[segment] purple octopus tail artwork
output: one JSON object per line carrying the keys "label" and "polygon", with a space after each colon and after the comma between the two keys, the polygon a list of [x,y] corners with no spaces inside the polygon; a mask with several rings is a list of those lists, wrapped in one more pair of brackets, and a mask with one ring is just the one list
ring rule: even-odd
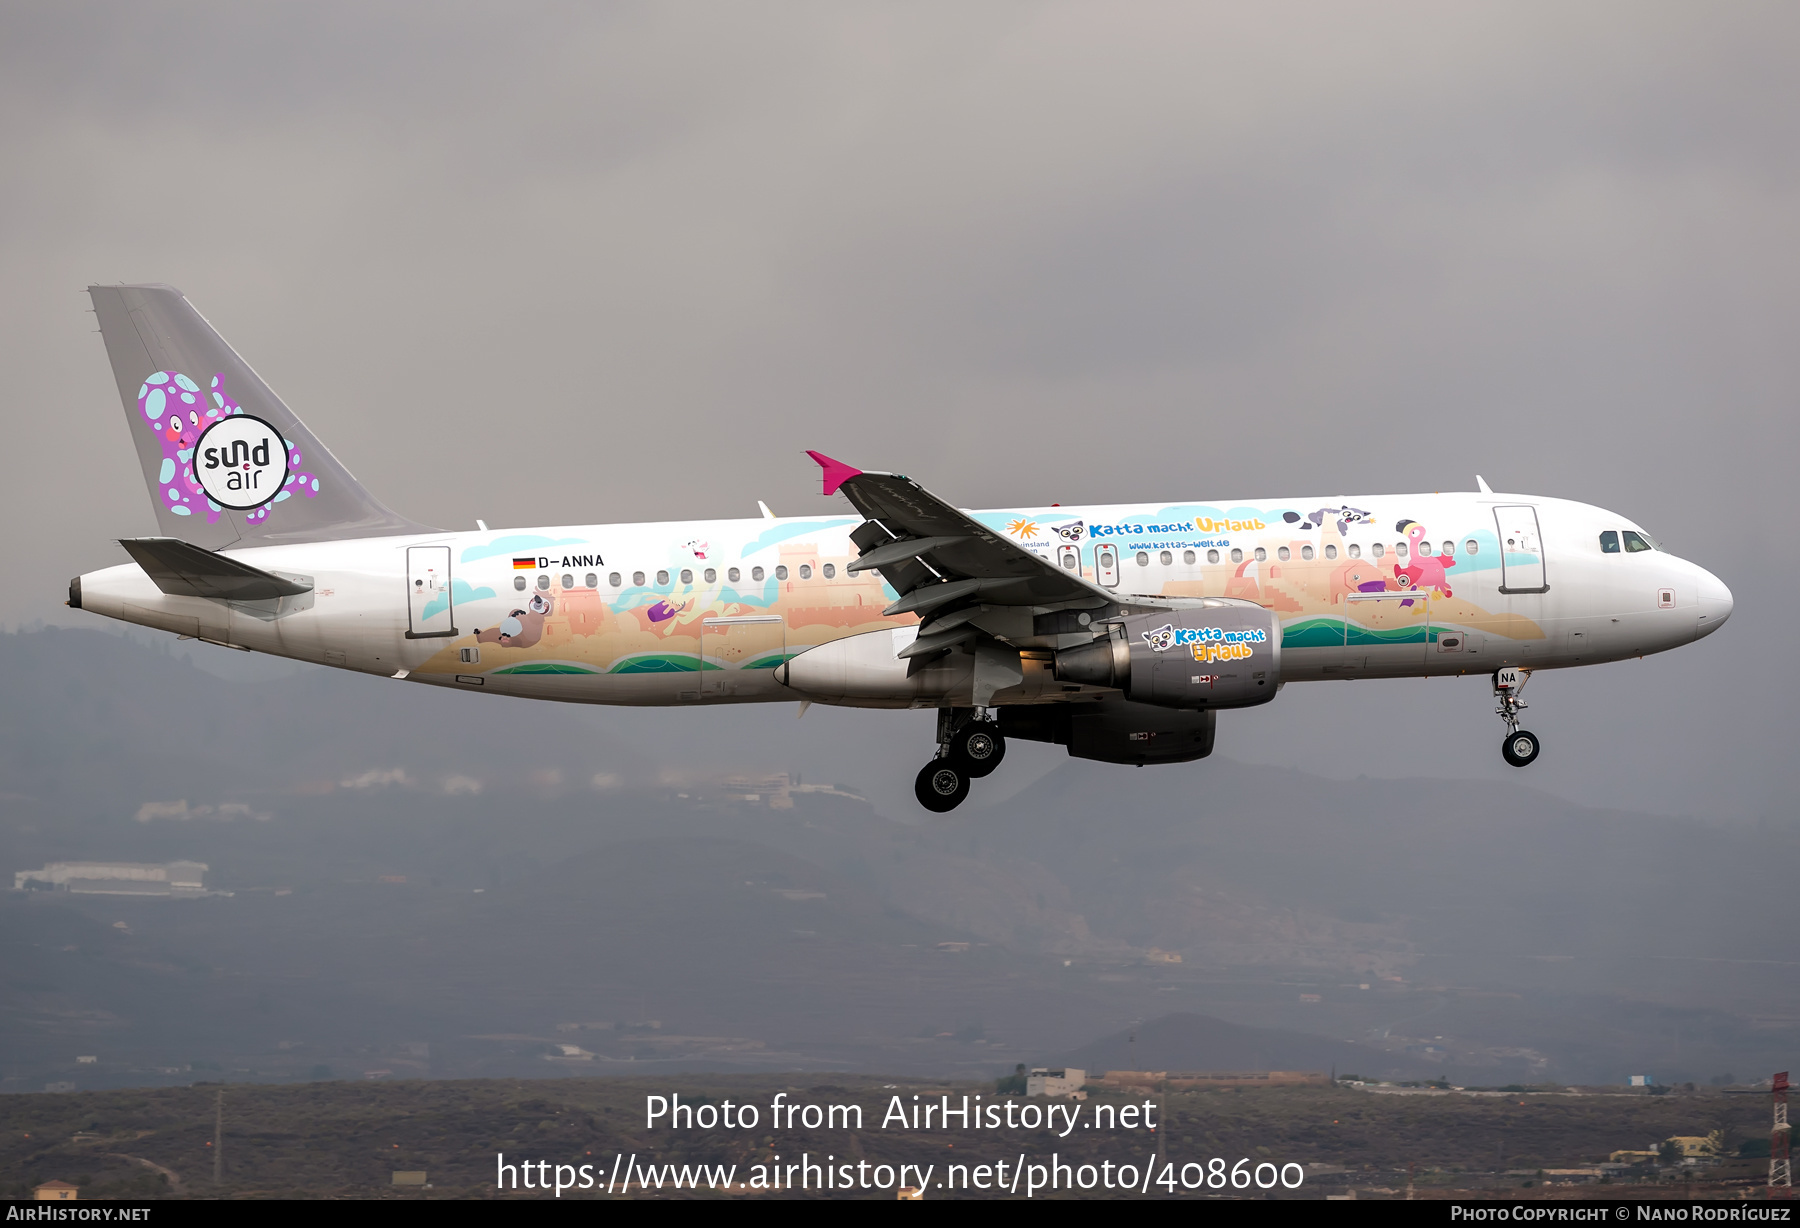
{"label": "purple octopus tail artwork", "polygon": [[[175,515],[190,516],[204,511],[208,524],[219,522],[225,511],[208,497],[194,471],[194,450],[202,434],[214,423],[245,411],[224,391],[222,374],[215,374],[205,394],[194,380],[179,372],[166,370],[152,373],[138,391],[138,405],[146,423],[162,440],[163,457],[158,478],[159,496]],[[242,514],[251,525],[266,521],[275,506],[297,494],[314,499],[321,489],[318,477],[301,469],[302,457],[298,448],[288,443],[287,472],[280,489],[270,501]]]}

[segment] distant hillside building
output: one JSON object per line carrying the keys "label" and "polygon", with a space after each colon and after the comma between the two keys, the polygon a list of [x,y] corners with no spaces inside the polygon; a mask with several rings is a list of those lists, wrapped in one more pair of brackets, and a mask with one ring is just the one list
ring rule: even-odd
{"label": "distant hillside building", "polygon": [[1087,1080],[1085,1071],[1076,1068],[1051,1069],[1047,1068],[1033,1068],[1028,1073],[1026,1083],[1026,1096],[1067,1097],[1081,1090]]}
{"label": "distant hillside building", "polygon": [[1165,1085],[1172,1090],[1210,1087],[1327,1086],[1332,1081],[1326,1072],[1276,1071],[1227,1072],[1179,1071],[1110,1071],[1095,1081],[1108,1085],[1136,1087],[1156,1087]]}
{"label": "distant hillside building", "polygon": [[64,890],[72,893],[193,898],[204,895],[203,876],[210,866],[192,861],[174,861],[166,863],[51,862],[40,870],[15,872],[15,890]]}
{"label": "distant hillside building", "polygon": [[59,1180],[53,1180],[35,1187],[35,1199],[41,1201],[69,1201],[78,1199],[78,1187]]}

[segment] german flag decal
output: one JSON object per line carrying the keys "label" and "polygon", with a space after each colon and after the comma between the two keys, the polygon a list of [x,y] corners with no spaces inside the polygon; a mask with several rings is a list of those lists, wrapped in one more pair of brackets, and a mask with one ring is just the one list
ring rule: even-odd
{"label": "german flag decal", "polygon": [[535,570],[539,567],[537,555],[527,557],[515,557],[512,564],[515,570]]}

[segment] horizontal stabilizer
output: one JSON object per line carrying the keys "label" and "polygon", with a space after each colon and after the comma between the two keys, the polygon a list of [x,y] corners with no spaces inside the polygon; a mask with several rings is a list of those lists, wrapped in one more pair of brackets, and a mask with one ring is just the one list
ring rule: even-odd
{"label": "horizontal stabilizer", "polygon": [[309,593],[313,585],[266,571],[175,538],[155,537],[121,540],[121,544],[163,593],[232,601],[259,601]]}

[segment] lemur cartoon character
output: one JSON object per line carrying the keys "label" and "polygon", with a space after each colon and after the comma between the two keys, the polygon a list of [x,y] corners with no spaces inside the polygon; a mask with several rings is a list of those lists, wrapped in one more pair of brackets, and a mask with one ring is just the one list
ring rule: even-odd
{"label": "lemur cartoon character", "polygon": [[1174,645],[1176,636],[1172,624],[1166,624],[1151,631],[1142,632],[1142,636],[1146,641],[1153,652],[1160,653],[1165,652]]}
{"label": "lemur cartoon character", "polygon": [[537,644],[542,635],[544,620],[553,608],[552,598],[543,592],[532,596],[526,608],[512,610],[497,626],[477,631],[476,642],[511,647],[529,648]]}
{"label": "lemur cartoon character", "polygon": [[1085,534],[1085,527],[1084,522],[1080,520],[1061,525],[1054,526],[1054,531],[1063,542],[1070,544],[1077,544],[1082,541]]}
{"label": "lemur cartoon character", "polygon": [[1373,523],[1373,514],[1367,511],[1346,506],[1334,508],[1321,508],[1305,515],[1290,511],[1282,513],[1284,521],[1302,531],[1320,528],[1327,519],[1334,519],[1339,536],[1344,535],[1351,524]]}

